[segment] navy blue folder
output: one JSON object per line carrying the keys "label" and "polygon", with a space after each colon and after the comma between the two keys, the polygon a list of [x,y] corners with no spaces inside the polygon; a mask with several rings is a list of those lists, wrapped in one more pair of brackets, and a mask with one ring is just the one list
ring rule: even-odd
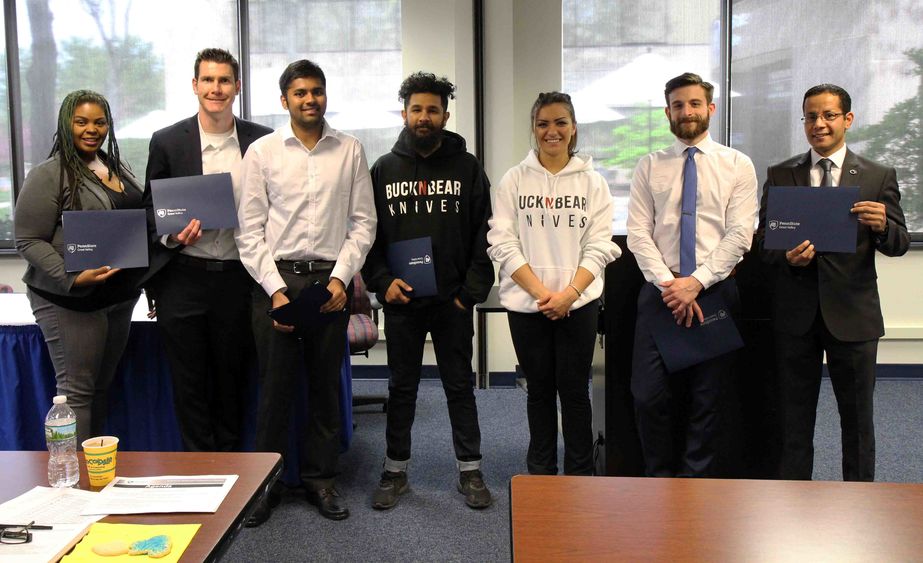
{"label": "navy blue folder", "polygon": [[114,268],[136,268],[148,266],[147,222],[145,209],[128,209],[124,210],[108,210],[64,211],[62,219],[64,242],[64,262],[66,272],[75,272],[107,266]]}
{"label": "navy blue folder", "polygon": [[412,297],[421,297],[434,296],[438,294],[433,257],[431,237],[423,237],[391,243],[388,248],[387,258],[390,272],[396,277],[402,279],[412,287],[413,291],[408,294]]}
{"label": "navy blue folder", "polygon": [[336,315],[331,313],[320,313],[320,307],[328,301],[332,295],[322,283],[316,283],[302,289],[298,296],[287,304],[268,311],[269,316],[281,324],[301,328],[315,327],[324,325],[335,319]]}
{"label": "navy blue folder", "polygon": [[810,241],[817,251],[851,253],[856,251],[858,228],[857,215],[849,211],[859,199],[859,187],[809,187],[769,186],[764,247],[768,249],[791,250],[806,240]]}
{"label": "navy blue folder", "polygon": [[[672,373],[695,365],[743,347],[743,342],[726,302],[720,292],[701,293],[696,300],[703,312],[704,322],[700,323],[697,318],[693,319],[692,326],[688,328],[684,325],[677,325],[671,311],[665,305],[658,308],[650,324],[652,336],[668,372]],[[658,294],[653,298],[660,300],[659,290],[647,283],[643,291],[651,291]]]}
{"label": "navy blue folder", "polygon": [[184,229],[192,219],[199,219],[203,229],[235,228],[239,226],[230,173],[222,173],[151,180],[151,188],[155,220],[158,235],[176,234]]}

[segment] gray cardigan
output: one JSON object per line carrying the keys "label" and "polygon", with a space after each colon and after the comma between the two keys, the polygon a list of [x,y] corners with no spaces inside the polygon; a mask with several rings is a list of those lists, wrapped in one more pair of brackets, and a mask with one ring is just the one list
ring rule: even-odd
{"label": "gray cardigan", "polygon": [[[59,184],[61,169],[60,158],[56,155],[31,169],[18,196],[14,216],[14,234],[17,251],[29,263],[22,279],[27,285],[55,294],[82,297],[91,294],[96,286],[72,287],[79,272],[66,273],[63,260],[64,245],[61,212],[63,206]],[[112,208],[110,200],[103,186],[78,178],[78,189],[82,210],[108,210]],[[135,178],[127,170],[121,179],[125,189],[136,190],[140,196],[142,191]],[[68,181],[65,174],[64,181]]]}

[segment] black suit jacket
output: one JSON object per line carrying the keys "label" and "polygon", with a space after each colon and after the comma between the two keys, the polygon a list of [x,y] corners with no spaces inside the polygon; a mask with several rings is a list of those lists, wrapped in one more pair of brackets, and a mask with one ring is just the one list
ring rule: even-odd
{"label": "black suit jacket", "polygon": [[[150,185],[151,180],[202,174],[201,143],[198,114],[155,132],[152,136],[149,147],[149,154],[145,178],[143,201],[148,217],[148,226],[151,238],[151,250],[150,267],[145,282],[151,278],[168,263],[178,249],[167,249],[160,243],[156,231]],[[253,141],[272,132],[272,129],[256,123],[235,118],[236,126],[242,157]]]}
{"label": "black suit jacket", "polygon": [[773,310],[773,323],[776,330],[797,336],[805,334],[813,324],[819,307],[828,330],[840,341],[865,341],[880,338],[885,332],[880,306],[875,263],[875,249],[888,256],[900,256],[909,249],[909,237],[900,203],[900,198],[895,169],[881,165],[857,155],[847,149],[840,178],[840,186],[860,186],[859,201],[881,201],[886,207],[888,228],[885,236],[879,236],[866,226],[858,225],[856,253],[818,253],[807,267],[790,267],[782,250],[768,250],[763,248],[768,186],[810,186],[810,152],[769,167],[766,182],[763,188],[756,239],[762,259],[771,264],[775,283]]}

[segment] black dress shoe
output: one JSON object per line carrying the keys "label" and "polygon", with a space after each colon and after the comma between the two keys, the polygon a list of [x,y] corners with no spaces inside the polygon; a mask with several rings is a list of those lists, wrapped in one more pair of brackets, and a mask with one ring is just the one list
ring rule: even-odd
{"label": "black dress shoe", "polygon": [[321,515],[332,520],[341,520],[346,519],[349,515],[349,511],[346,507],[341,505],[340,495],[335,488],[331,487],[314,491],[307,491],[306,496],[308,502],[313,505],[317,506]]}
{"label": "black dress shoe", "polygon": [[269,519],[273,508],[277,506],[281,500],[281,495],[271,492],[259,500],[253,512],[250,516],[245,525],[246,527],[251,528],[257,527]]}

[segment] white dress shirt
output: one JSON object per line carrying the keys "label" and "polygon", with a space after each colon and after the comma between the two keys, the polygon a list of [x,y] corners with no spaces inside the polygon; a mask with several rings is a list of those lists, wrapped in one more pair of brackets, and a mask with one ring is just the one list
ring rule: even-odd
{"label": "white dress shirt", "polygon": [[820,186],[823,178],[823,168],[817,163],[824,158],[828,158],[833,164],[831,168],[832,186],[839,186],[841,177],[843,164],[846,154],[846,145],[844,144],[841,148],[831,155],[827,157],[820,156],[813,148],[810,150],[812,165],[810,171],[810,176],[811,186],[816,187]]}
{"label": "white dress shirt", "polygon": [[377,222],[370,175],[363,148],[356,138],[333,129],[325,122],[322,135],[313,150],[309,150],[294,134],[290,123],[253,142],[244,157],[236,183],[240,185],[241,195],[238,208],[239,226],[236,237],[242,263],[251,275],[269,295],[287,287],[279,273],[275,260],[324,260],[336,262],[330,276],[348,284],[362,266],[375,237]]}
{"label": "white dress shirt", "polygon": [[[233,172],[242,160],[238,136],[235,122],[231,130],[225,133],[217,134],[206,133],[199,122],[200,141],[202,160],[203,175]],[[180,253],[199,258],[217,260],[239,260],[239,254],[234,238],[234,229],[209,229],[202,231],[202,235],[195,245],[182,247]],[[180,245],[169,240],[169,235],[165,235],[160,238],[162,244],[169,248],[174,248]],[[235,189],[235,201],[239,198]]]}
{"label": "white dress shirt", "polygon": [[[741,152],[721,145],[707,136],[696,145],[697,189],[696,216],[696,268],[692,275],[706,288],[726,278],[750,247],[758,209],[757,180],[751,160]],[[683,171],[687,145],[677,139],[670,147],[647,155],[638,162],[632,180],[627,224],[629,249],[633,252],[647,281],[658,284],[674,278],[673,272],[680,271],[680,242]]]}

